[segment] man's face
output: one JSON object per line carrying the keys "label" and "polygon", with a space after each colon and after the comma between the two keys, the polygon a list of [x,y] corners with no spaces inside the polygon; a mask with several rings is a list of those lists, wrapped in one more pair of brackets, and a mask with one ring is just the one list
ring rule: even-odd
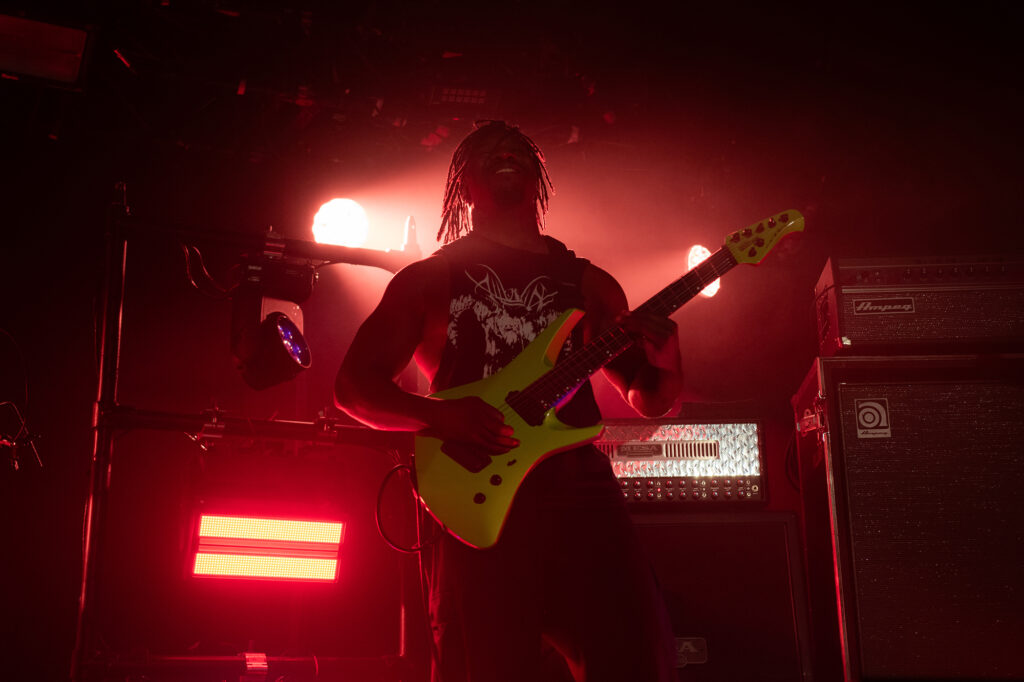
{"label": "man's face", "polygon": [[514,135],[509,134],[499,135],[483,140],[475,153],[468,159],[464,177],[468,199],[473,206],[492,205],[498,207],[513,207],[527,202],[531,204],[536,201],[537,179],[533,164],[532,151]]}

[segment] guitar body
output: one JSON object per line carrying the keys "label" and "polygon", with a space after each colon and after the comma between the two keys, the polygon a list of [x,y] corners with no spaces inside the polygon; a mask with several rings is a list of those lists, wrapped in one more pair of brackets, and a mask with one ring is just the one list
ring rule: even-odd
{"label": "guitar body", "polygon": [[[563,343],[584,312],[571,308],[557,318],[507,366],[493,376],[435,394],[436,399],[453,399],[476,396],[500,410],[521,445],[510,452],[492,457],[489,465],[474,473],[450,457],[460,445],[419,434],[415,438],[415,467],[418,494],[423,504],[445,529],[466,544],[478,548],[492,547],[498,540],[518,488],[532,469],[547,457],[597,439],[604,427],[575,428],[558,421],[553,409],[586,379],[633,343],[630,337],[621,327],[611,327],[555,365]],[[728,235],[722,248],[640,306],[636,310],[667,317],[738,263],[757,265],[783,236],[804,230],[804,218],[797,210],[789,210],[766,218]],[[509,407],[509,401],[515,402],[520,412]]]}
{"label": "guitar body", "polygon": [[506,396],[528,385],[551,370],[566,338],[584,313],[571,308],[554,321],[539,335],[508,365],[491,377],[433,394],[434,398],[453,399],[475,396],[502,411],[520,445],[507,453],[493,456],[490,465],[477,472],[470,471],[444,453],[445,444],[439,439],[421,435],[415,438],[415,466],[418,496],[426,508],[450,533],[468,545],[478,548],[492,547],[499,538],[516,492],[527,475],[536,465],[551,455],[596,440],[604,428],[600,425],[582,428],[571,427],[558,420],[553,409],[548,410],[542,423],[532,426],[506,404]]}

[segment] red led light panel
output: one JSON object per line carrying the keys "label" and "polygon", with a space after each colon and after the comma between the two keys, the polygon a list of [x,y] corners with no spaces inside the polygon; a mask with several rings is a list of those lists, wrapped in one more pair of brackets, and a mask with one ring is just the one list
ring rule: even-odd
{"label": "red led light panel", "polygon": [[332,521],[317,521],[203,514],[200,518],[197,547],[193,563],[193,575],[200,577],[217,577],[320,582],[332,582],[337,580],[339,551],[344,532],[344,523]]}

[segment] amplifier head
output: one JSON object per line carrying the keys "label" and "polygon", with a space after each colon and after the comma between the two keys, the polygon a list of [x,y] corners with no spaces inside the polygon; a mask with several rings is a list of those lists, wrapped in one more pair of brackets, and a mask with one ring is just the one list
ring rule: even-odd
{"label": "amplifier head", "polygon": [[609,420],[605,422],[605,431],[595,445],[608,456],[627,501],[647,503],[722,502],[762,501],[764,497],[763,469],[764,465],[762,426],[759,421],[709,422],[689,422],[678,419],[656,420]]}
{"label": "amplifier head", "polygon": [[829,260],[814,289],[820,355],[824,356],[964,352],[1011,352],[1024,348],[1024,258],[986,257]]}

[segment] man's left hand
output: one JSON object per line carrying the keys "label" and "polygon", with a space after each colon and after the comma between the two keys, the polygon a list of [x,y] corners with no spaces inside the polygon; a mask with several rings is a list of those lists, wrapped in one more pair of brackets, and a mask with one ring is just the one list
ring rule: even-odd
{"label": "man's left hand", "polygon": [[645,353],[649,364],[656,368],[672,371],[680,371],[680,356],[677,324],[672,319],[649,313],[624,311],[616,317],[616,323],[632,336]]}

